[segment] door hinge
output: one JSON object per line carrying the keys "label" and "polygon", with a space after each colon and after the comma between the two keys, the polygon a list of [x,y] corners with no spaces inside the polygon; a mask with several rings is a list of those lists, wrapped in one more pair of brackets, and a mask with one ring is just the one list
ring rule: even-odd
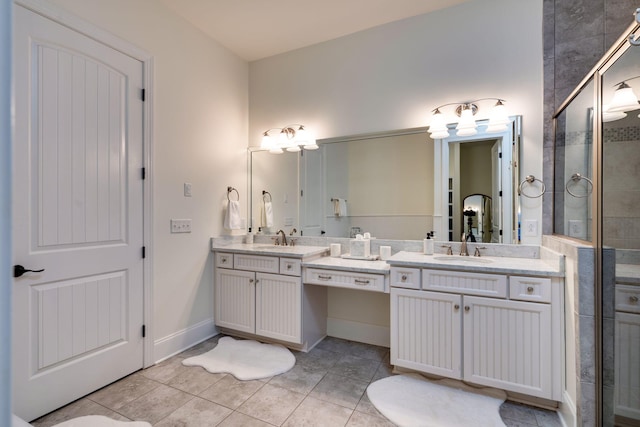
{"label": "door hinge", "polygon": [[141,91],[141,100],[144,102],[146,99],[146,90],[143,88]]}
{"label": "door hinge", "polygon": [[502,158],[502,153],[500,153],[502,152],[498,153],[498,157],[501,158]]}
{"label": "door hinge", "polygon": [[499,235],[502,236],[503,235],[503,231],[501,228],[499,231]]}
{"label": "door hinge", "polygon": [[142,248],[142,258],[145,259],[146,257],[146,248],[144,245]]}
{"label": "door hinge", "polygon": [[146,168],[144,167],[142,167],[141,172],[141,176],[144,181],[146,178]]}
{"label": "door hinge", "polygon": [[502,197],[502,190],[500,190],[499,193],[499,197]]}
{"label": "door hinge", "polygon": [[300,196],[303,197],[303,190],[300,191]]}
{"label": "door hinge", "polygon": [[146,325],[143,324],[142,327],[142,337],[145,338],[146,336]]}

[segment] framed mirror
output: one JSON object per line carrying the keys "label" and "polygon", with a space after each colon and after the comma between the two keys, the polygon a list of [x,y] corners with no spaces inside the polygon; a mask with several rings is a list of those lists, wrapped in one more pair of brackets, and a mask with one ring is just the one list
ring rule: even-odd
{"label": "framed mirror", "polygon": [[[455,135],[454,125],[449,125],[451,137],[435,140],[434,147],[436,160],[434,173],[435,199],[434,228],[442,240],[461,241],[463,233],[468,236],[467,218],[464,214],[465,208],[465,198],[474,194],[483,194],[491,199],[490,229],[487,233],[492,243],[520,243],[519,199],[517,193],[519,182],[519,160],[521,133],[521,116],[514,116],[505,131],[497,133],[487,133],[482,130],[486,128],[487,121],[478,121],[478,131],[476,135],[459,137]],[[483,241],[488,238],[485,234]]]}
{"label": "framed mirror", "polygon": [[[484,181],[493,179],[491,161],[478,159],[473,149],[481,146],[470,141],[500,141],[500,152],[504,155],[499,172],[503,196],[493,196],[492,190],[467,188],[464,180],[453,178],[452,183],[459,182],[453,205],[459,212],[455,234],[464,230],[463,201],[470,194],[482,194],[491,198],[492,214],[485,217],[506,218],[503,224],[503,236],[492,241],[515,243],[517,238],[504,239],[504,235],[517,235],[517,199],[514,195],[518,186],[517,164],[520,136],[520,118],[514,118],[507,133],[483,135],[481,120],[478,135],[465,141],[453,137],[446,140],[433,140],[429,138],[425,128],[415,128],[318,140],[319,150],[276,155],[253,148],[249,149],[250,190],[249,224],[255,232],[262,225],[261,218],[264,202],[262,191],[269,192],[272,202],[273,226],[262,230],[268,234],[275,234],[280,228],[288,233],[294,228],[305,236],[351,237],[355,233],[370,232],[375,238],[401,240],[422,240],[428,231],[436,230],[436,240],[449,240],[448,218],[441,213],[449,210],[449,174],[461,169],[454,163],[449,166],[450,159],[470,158],[471,166],[463,166],[464,173],[475,167],[477,174],[484,173]],[[446,168],[442,164],[444,154],[447,160]],[[451,229],[452,240],[459,240],[460,236],[454,236]],[[470,182],[479,180],[472,175]]]}

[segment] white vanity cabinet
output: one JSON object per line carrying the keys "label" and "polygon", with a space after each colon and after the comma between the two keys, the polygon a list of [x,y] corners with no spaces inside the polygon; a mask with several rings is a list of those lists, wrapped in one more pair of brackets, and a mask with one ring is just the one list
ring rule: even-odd
{"label": "white vanity cabinet", "polygon": [[[304,297],[313,297],[309,295],[303,295],[301,276],[300,260],[291,258],[216,252],[215,285],[215,312],[214,317],[216,326],[237,332],[264,337],[293,344],[304,345],[307,338],[315,341],[324,331],[312,331],[305,336],[303,332],[303,311]],[[322,307],[321,299],[318,306]]]}
{"label": "white vanity cabinet", "polygon": [[640,286],[634,285],[617,284],[615,289],[615,404],[615,414],[632,419],[640,419],[640,359],[637,355],[640,347]]}
{"label": "white vanity cabinet", "polygon": [[[422,269],[420,290],[408,289],[411,285],[400,288],[391,287],[391,364],[402,367],[548,399],[561,400],[561,349],[563,332],[561,325],[561,285],[554,290],[550,278],[526,277],[444,270]],[[391,276],[395,277],[395,267],[391,266]]]}

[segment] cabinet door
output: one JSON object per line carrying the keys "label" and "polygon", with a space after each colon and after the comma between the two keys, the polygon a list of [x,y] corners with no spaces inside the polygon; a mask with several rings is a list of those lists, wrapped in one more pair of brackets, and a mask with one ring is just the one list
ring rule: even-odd
{"label": "cabinet door", "polygon": [[251,333],[255,332],[255,273],[249,272],[218,268],[216,270],[215,293],[215,311],[214,316],[216,325],[244,332]]}
{"label": "cabinet door", "polygon": [[257,273],[256,278],[256,334],[288,342],[302,343],[302,322],[301,318],[302,296],[302,286],[300,277],[295,277],[261,273]]}
{"label": "cabinet door", "polygon": [[461,296],[452,294],[391,288],[391,364],[421,371],[454,378],[461,378]]}
{"label": "cabinet door", "polygon": [[463,324],[464,334],[464,380],[475,383],[523,393],[534,396],[546,398],[552,398],[552,379],[551,352],[552,333],[561,333],[561,331],[551,331],[551,306],[547,304],[521,302],[478,297],[469,297],[465,296],[463,300],[464,306]]}
{"label": "cabinet door", "polygon": [[615,414],[633,419],[640,419],[640,357],[638,351],[640,347],[640,315],[627,313],[616,312],[615,325],[615,341],[616,345],[615,352]]}

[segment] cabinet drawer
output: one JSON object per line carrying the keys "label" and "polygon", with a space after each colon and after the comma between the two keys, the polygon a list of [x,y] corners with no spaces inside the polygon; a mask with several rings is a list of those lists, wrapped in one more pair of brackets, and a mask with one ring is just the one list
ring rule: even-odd
{"label": "cabinet drawer", "polygon": [[299,259],[287,258],[280,258],[280,274],[284,275],[297,276],[301,276],[301,262]]}
{"label": "cabinet drawer", "polygon": [[270,256],[262,256],[239,254],[235,254],[233,258],[233,264],[235,269],[241,270],[262,272],[279,274],[279,258]]}
{"label": "cabinet drawer", "polygon": [[422,269],[422,289],[427,290],[433,290],[484,296],[506,298],[507,294],[507,276],[502,275],[478,273],[472,273],[453,271],[436,270]]}
{"label": "cabinet drawer", "polygon": [[420,289],[420,269],[416,268],[410,268],[392,267],[390,275],[390,286],[399,288],[416,289]]}
{"label": "cabinet drawer", "polygon": [[229,269],[233,268],[233,254],[229,253],[216,252],[216,257],[215,259],[216,267],[223,268],[229,268]]}
{"label": "cabinet drawer", "polygon": [[509,276],[509,298],[515,300],[549,303],[551,302],[551,281],[549,278],[531,277]]}
{"label": "cabinet drawer", "polygon": [[620,285],[616,285],[615,290],[615,310],[620,311],[634,313],[640,313],[640,286]]}
{"label": "cabinet drawer", "polygon": [[304,283],[309,284],[364,290],[383,292],[385,291],[385,276],[382,274],[373,274],[311,268],[306,268],[304,275]]}

